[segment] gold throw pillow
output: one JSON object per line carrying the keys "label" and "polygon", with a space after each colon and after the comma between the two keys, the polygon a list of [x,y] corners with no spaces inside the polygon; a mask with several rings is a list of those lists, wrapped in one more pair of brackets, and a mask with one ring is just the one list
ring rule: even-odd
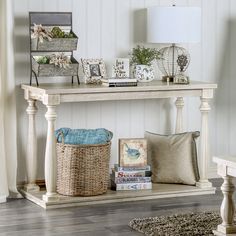
{"label": "gold throw pillow", "polygon": [[174,183],[191,185],[195,185],[199,178],[199,173],[198,168],[197,157],[196,138],[200,136],[200,132],[196,131],[170,135],[161,135],[149,132],[145,132],[145,136],[148,142],[148,162],[152,168],[152,181],[155,183]]}

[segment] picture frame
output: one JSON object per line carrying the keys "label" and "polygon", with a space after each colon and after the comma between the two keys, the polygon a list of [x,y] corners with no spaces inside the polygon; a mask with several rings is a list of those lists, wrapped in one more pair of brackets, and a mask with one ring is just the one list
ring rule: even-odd
{"label": "picture frame", "polygon": [[129,78],[130,76],[130,63],[129,58],[116,58],[113,65],[112,70],[112,77],[119,78]]}
{"label": "picture frame", "polygon": [[143,138],[137,138],[133,139],[119,139],[119,165],[122,167],[143,167],[147,165],[147,140]]}
{"label": "picture frame", "polygon": [[100,80],[106,77],[106,69],[105,64],[103,59],[81,59],[83,69],[85,77],[85,83],[88,84],[99,84],[103,81]]}

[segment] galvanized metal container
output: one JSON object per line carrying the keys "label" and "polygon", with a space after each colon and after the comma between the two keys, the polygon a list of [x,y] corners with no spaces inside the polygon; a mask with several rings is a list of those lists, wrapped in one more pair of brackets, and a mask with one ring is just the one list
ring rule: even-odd
{"label": "galvanized metal container", "polygon": [[32,57],[32,69],[35,73],[37,77],[46,77],[65,76],[78,76],[79,64],[74,57],[71,56],[71,59],[72,63],[69,68],[61,68],[52,64],[39,64],[36,60],[37,56],[33,56],[35,57]]}
{"label": "galvanized metal container", "polygon": [[31,39],[31,51],[45,51],[45,52],[49,51],[62,52],[64,51],[69,52],[75,50],[77,50],[78,37],[77,36],[74,38],[52,38],[51,42],[46,39],[42,42],[39,42],[38,39]]}
{"label": "galvanized metal container", "polygon": [[[45,77],[68,76],[72,76],[72,84],[73,82],[73,77],[76,76],[78,84],[80,83],[78,73],[79,68],[79,64],[73,57],[73,51],[77,50],[78,38],[72,29],[72,12],[29,12],[29,22],[30,44],[30,65],[31,69],[30,78],[30,86],[32,83],[32,79],[35,78],[36,84],[39,87],[38,77]],[[42,44],[36,39],[31,39],[31,33],[33,28],[35,24],[40,25],[51,31],[54,27],[58,27],[65,32],[72,32],[74,36],[73,38],[54,38],[50,41],[45,39]],[[71,59],[72,63],[69,68],[61,68],[57,66],[48,64],[39,64],[35,59],[36,55],[43,54],[41,55],[49,54],[49,52],[55,53],[58,52],[66,52],[71,55]]]}

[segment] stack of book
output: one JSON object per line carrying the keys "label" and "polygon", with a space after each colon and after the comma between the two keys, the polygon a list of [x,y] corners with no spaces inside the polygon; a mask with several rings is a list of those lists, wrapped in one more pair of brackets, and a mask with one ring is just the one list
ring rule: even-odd
{"label": "stack of book", "polygon": [[151,172],[150,167],[149,165],[142,167],[120,167],[120,166],[116,164],[112,170],[111,179],[111,189],[114,190],[145,190],[152,189],[151,176]]}
{"label": "stack of book", "polygon": [[137,86],[137,79],[131,78],[105,78],[107,79],[102,79],[102,84],[109,87],[120,87],[133,86]]}

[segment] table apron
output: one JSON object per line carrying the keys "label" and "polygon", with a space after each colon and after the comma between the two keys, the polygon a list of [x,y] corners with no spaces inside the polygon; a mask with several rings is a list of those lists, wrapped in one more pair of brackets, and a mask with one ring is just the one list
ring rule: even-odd
{"label": "table apron", "polygon": [[88,94],[90,93],[82,94],[61,94],[60,97],[60,101],[61,103],[66,102],[77,102],[98,101],[107,101],[124,100],[151,99],[162,98],[183,97],[200,97],[202,94],[202,90],[178,90],[174,91],[156,91],[134,92],[128,92],[106,93],[94,93]]}

